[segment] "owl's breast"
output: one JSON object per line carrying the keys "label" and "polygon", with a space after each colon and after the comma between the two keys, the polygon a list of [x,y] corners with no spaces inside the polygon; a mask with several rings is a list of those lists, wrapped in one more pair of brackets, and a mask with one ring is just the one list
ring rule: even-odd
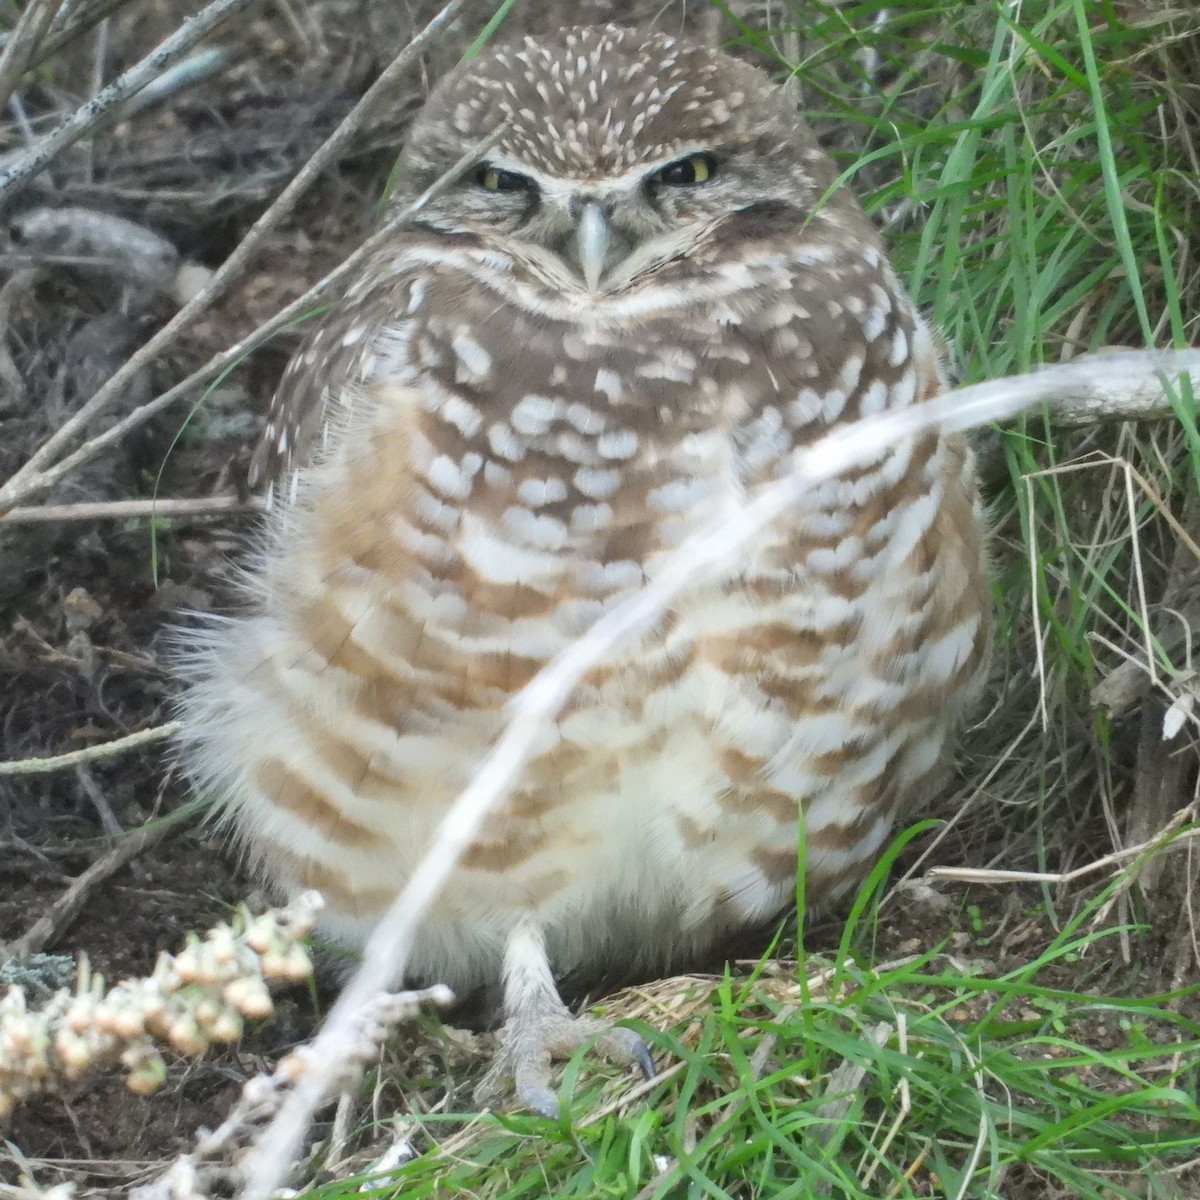
{"label": "owl's breast", "polygon": [[[921,362],[897,353],[921,332],[902,305],[823,311],[821,329],[843,332],[865,319],[877,332],[871,344],[843,350],[837,373],[810,365],[795,309],[716,298],[691,307],[688,318],[642,312],[621,321],[556,320],[475,289],[456,307],[430,304],[431,279],[364,347],[329,408],[328,450],[306,471],[261,577],[261,612],[226,645],[209,694],[226,705],[220,751],[240,763],[234,801],[280,875],[324,890],[347,921],[369,920],[411,870],[443,814],[504,726],[511,697],[611,607],[638,591],[693,531],[744,504],[748,492],[785,470],[791,450],[851,411],[910,400],[929,385]],[[954,703],[977,676],[986,629],[970,462],[959,443],[933,437],[896,446],[860,471],[812,490],[781,522],[747,545],[725,575],[686,592],[660,622],[584,679],[540,742],[519,786],[465,856],[444,899],[446,947],[529,907],[545,915],[557,962],[576,959],[589,928],[615,929],[631,895],[664,926],[658,942],[763,918],[785,903],[794,883],[797,823],[804,812],[815,895],[846,887],[879,848],[900,797],[927,777],[940,756]]]}

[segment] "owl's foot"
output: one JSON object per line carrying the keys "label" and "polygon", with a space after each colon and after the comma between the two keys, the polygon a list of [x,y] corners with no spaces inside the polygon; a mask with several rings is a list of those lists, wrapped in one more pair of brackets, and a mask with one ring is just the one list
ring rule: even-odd
{"label": "owl's foot", "polygon": [[606,1060],[622,1065],[636,1064],[648,1079],[656,1073],[645,1041],[631,1030],[615,1027],[593,1017],[573,1017],[561,1000],[551,974],[540,932],[524,927],[511,936],[505,953],[505,1019],[500,1048],[489,1070],[475,1091],[475,1101],[482,1105],[493,1103],[507,1092],[509,1081],[522,1106],[552,1119],[559,1115],[559,1103],[551,1082],[551,1061],[570,1057],[583,1043],[595,1038],[595,1047]]}
{"label": "owl's foot", "polygon": [[503,1027],[501,1046],[487,1073],[475,1091],[475,1101],[482,1105],[493,1103],[505,1094],[511,1081],[512,1089],[521,1105],[546,1117],[555,1118],[559,1115],[559,1102],[551,1081],[551,1061],[566,1059],[584,1043],[595,1037],[595,1047],[606,1060],[622,1065],[636,1064],[648,1079],[656,1072],[644,1040],[632,1030],[610,1026],[607,1022],[587,1016],[573,1017],[556,995],[553,1006],[526,1009],[510,1017]]}

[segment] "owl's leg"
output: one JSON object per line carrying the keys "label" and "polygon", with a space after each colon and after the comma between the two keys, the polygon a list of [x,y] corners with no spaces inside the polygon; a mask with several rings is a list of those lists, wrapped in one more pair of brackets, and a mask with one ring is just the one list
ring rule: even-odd
{"label": "owl's leg", "polygon": [[608,1061],[638,1065],[648,1079],[654,1076],[653,1062],[643,1039],[631,1030],[615,1027],[592,1017],[573,1017],[562,1000],[553,979],[541,932],[531,925],[521,925],[510,935],[504,953],[504,1012],[506,1018],[496,1059],[475,1092],[476,1103],[487,1104],[504,1094],[510,1079],[518,1100],[526,1107],[548,1117],[557,1117],[560,1107],[551,1083],[551,1060],[567,1058],[582,1044],[595,1036],[595,1046]]}

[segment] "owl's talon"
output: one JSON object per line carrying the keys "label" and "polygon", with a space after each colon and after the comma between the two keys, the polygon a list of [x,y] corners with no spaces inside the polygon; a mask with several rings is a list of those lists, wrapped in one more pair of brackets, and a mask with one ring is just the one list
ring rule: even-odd
{"label": "owl's talon", "polygon": [[657,1071],[649,1049],[644,1040],[639,1035],[636,1045],[633,1050],[634,1061],[646,1081],[656,1078]]}
{"label": "owl's talon", "polygon": [[621,1065],[635,1065],[646,1080],[653,1079],[657,1073],[648,1047],[643,1038],[633,1030],[617,1026],[608,1029],[601,1035],[596,1044],[599,1051],[608,1061]]}

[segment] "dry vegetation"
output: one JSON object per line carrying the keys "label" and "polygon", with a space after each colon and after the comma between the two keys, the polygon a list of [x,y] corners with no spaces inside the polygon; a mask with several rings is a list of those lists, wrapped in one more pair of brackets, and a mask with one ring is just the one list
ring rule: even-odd
{"label": "dry vegetation", "polygon": [[[480,1037],[422,1017],[383,1051],[365,1086],[322,1115],[307,1175],[335,1194],[356,1171],[403,1170],[381,1194],[692,1196],[1185,1196],[1197,1194],[1200,940],[1196,891],[1196,631],[1200,624],[1200,440],[1187,391],[1165,417],[1126,423],[1034,415],[978,435],[995,529],[998,646],[988,699],[966,733],[952,781],[923,814],[943,822],[897,843],[888,891],[881,871],[848,920],[828,920],[714,972],[614,994],[604,1007],[643,1026],[667,1069],[645,1088],[570,1064],[576,1131],[530,1118],[466,1118]],[[296,336],[289,322],[324,300],[327,276],[368,236],[406,124],[433,79],[486,30],[498,4],[477,0],[389,69],[437,9],[427,0],[229,0],[225,20],[165,72],[171,87],[110,98],[73,143],[46,154],[56,124],[182,29],[195,4],[166,0],[32,0],[0,6],[10,33],[0,57],[5,140],[0,183],[0,742],[7,761],[78,751],[167,724],[175,686],[160,662],[164,627],[182,610],[222,606],[224,565],[254,521],[243,479],[259,420]],[[659,24],[722,40],[777,73],[793,69],[797,97],[890,237],[901,273],[945,331],[958,374],[970,383],[1108,348],[1194,346],[1200,302],[1200,12],[1165,0],[898,4],[774,0],[753,5],[586,0],[571,16]],[[110,980],[141,975],[252,892],[217,840],[193,820],[157,743],[32,774],[0,773],[0,936],[21,953],[0,975],[42,997],[69,979],[75,955]],[[242,1086],[310,1034],[330,997],[314,987],[227,1049],[166,1061],[166,1086],[152,1099],[130,1096],[116,1076],[64,1081],[13,1114],[0,1164],[4,1194],[31,1195],[63,1183],[111,1193],[151,1179],[233,1111]],[[558,23],[558,5],[516,0],[501,34]],[[186,1185],[224,1195],[237,1180],[219,1172]],[[366,109],[355,106],[387,67],[383,94]],[[944,868],[1019,872],[982,881]]]}

